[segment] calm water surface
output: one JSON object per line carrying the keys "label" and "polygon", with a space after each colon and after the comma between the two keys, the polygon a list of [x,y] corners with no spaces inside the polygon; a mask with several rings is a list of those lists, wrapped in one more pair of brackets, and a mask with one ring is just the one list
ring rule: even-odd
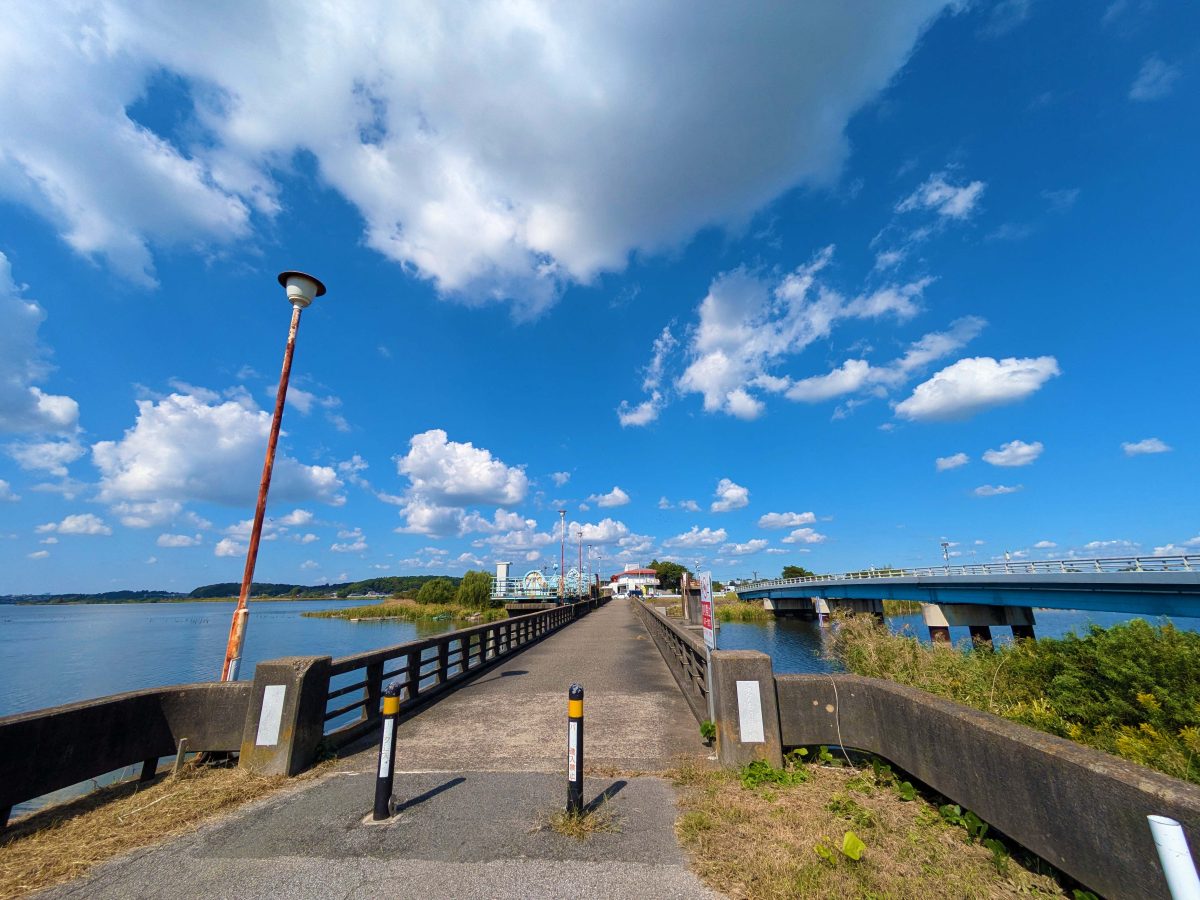
{"label": "calm water surface", "polygon": [[[0,680],[0,716],[142,688],[219,679],[234,602],[191,602],[187,603],[35,606],[0,605],[0,658],[4,661]],[[301,612],[361,605],[361,601],[312,601],[252,602],[241,670],[243,678],[252,678],[257,661],[290,655],[330,655],[336,657],[400,643],[448,630],[450,621],[417,624],[397,621],[351,622],[346,620],[303,618]]]}
{"label": "calm water surface", "polygon": [[[827,629],[821,628],[818,623],[794,619],[779,619],[762,623],[722,623],[718,635],[718,646],[723,649],[757,650],[772,655],[774,671],[778,673],[817,673],[833,671],[835,666],[827,657]],[[1135,618],[1129,614],[1037,609],[1035,613],[1036,633],[1039,637],[1061,637],[1071,631],[1083,634],[1091,623],[1106,627]],[[888,617],[889,628],[897,632],[906,630],[927,643],[929,638],[920,614]],[[1179,617],[1171,620],[1179,629],[1200,631],[1200,619]],[[994,639],[1000,642],[1011,640],[1011,630],[997,627],[993,629]],[[952,639],[957,642],[968,637],[967,628],[953,627]]]}

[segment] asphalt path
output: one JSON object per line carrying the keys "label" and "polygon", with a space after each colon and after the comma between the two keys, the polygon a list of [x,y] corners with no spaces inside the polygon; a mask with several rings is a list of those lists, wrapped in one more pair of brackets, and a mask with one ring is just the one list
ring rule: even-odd
{"label": "asphalt path", "polygon": [[[714,896],[692,874],[674,836],[675,798],[665,773],[683,757],[705,757],[696,722],[653,643],[624,600],[614,601],[477,677],[474,681],[403,722],[398,729],[395,792],[396,815],[383,825],[369,822],[378,749],[368,741],[354,748],[323,777],[281,791],[163,845],[141,850],[98,867],[87,877],[46,892],[47,897],[130,898],[323,898],[410,897],[433,898],[682,898]],[[573,680],[585,687],[585,799],[609,825],[581,842],[549,828],[551,816],[564,805],[566,790],[566,692]]]}

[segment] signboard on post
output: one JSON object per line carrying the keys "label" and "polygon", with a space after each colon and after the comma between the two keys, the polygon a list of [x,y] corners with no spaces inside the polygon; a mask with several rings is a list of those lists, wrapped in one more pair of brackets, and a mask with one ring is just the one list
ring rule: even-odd
{"label": "signboard on post", "polygon": [[716,647],[713,617],[712,582],[712,576],[710,572],[700,574],[701,611],[703,631],[705,644],[710,650]]}

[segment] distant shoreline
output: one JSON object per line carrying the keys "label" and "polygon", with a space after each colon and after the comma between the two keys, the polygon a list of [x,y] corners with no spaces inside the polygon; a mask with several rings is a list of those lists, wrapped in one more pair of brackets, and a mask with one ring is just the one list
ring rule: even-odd
{"label": "distant shoreline", "polygon": [[[111,605],[115,606],[157,604],[202,603],[237,602],[237,597],[166,597],[162,598],[144,598],[125,600],[97,599],[44,600],[0,598],[0,606],[35,606],[40,607],[78,605]],[[360,602],[364,600],[378,598],[354,597],[339,598],[335,596],[305,597],[284,596],[256,597],[249,598],[250,603],[295,601],[299,602],[346,601]]]}

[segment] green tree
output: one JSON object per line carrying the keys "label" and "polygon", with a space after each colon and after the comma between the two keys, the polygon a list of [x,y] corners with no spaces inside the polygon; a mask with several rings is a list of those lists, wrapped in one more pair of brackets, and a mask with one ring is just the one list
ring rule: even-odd
{"label": "green tree", "polygon": [[660,588],[667,591],[679,591],[682,574],[686,571],[691,575],[690,570],[683,566],[673,562],[652,560],[648,567],[655,570],[660,583]]}
{"label": "green tree", "polygon": [[782,571],[781,578],[788,579],[792,578],[811,577],[814,573],[800,566],[792,565],[785,565]]}
{"label": "green tree", "polygon": [[483,571],[468,570],[464,575],[456,593],[456,600],[460,605],[475,608],[487,608],[491,603],[491,575]]}
{"label": "green tree", "polygon": [[447,578],[434,578],[424,583],[417,594],[416,601],[422,604],[451,604],[455,599],[456,589],[454,583]]}

